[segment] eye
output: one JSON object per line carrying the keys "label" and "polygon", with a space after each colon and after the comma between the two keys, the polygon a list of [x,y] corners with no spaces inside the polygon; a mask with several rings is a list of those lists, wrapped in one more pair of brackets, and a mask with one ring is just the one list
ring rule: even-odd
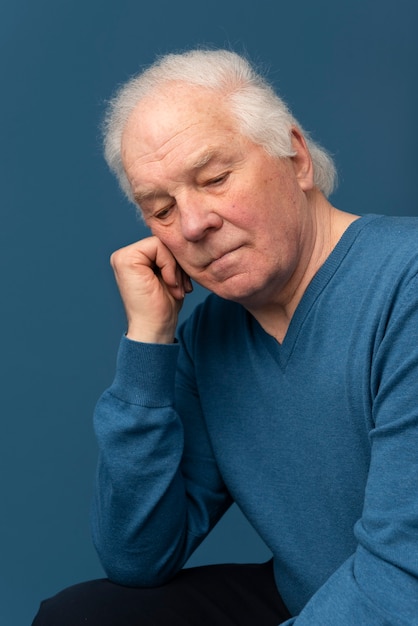
{"label": "eye", "polygon": [[226,181],[229,176],[230,172],[226,172],[222,174],[208,180],[205,184],[205,186],[216,186],[220,185]]}
{"label": "eye", "polygon": [[171,215],[172,211],[175,206],[174,202],[169,205],[161,209],[156,211],[153,215],[154,218],[162,221],[166,219]]}

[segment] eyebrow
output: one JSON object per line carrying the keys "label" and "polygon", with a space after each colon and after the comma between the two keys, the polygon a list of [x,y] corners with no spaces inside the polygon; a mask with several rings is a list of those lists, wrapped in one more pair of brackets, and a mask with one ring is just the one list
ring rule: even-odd
{"label": "eyebrow", "polygon": [[195,161],[192,162],[190,167],[194,170],[202,169],[205,166],[212,161],[219,161],[220,164],[225,165],[230,164],[232,160],[230,155],[226,155],[221,151],[217,149],[212,149],[214,150],[209,150],[198,156]]}
{"label": "eyebrow", "polygon": [[138,191],[133,194],[133,196],[135,200],[138,204],[140,204],[146,200],[151,198],[155,198],[162,195],[162,194],[157,193],[159,192],[154,190],[152,191]]}
{"label": "eyebrow", "polygon": [[203,168],[208,162],[217,156],[218,156],[218,153],[214,151],[209,151],[204,153],[200,156],[192,163],[191,168],[195,170]]}
{"label": "eyebrow", "polygon": [[[210,161],[218,159],[220,161],[225,164],[229,163],[231,159],[223,157],[220,151],[215,149],[216,150],[209,150],[198,156],[187,168],[191,170],[199,170],[204,168]],[[150,199],[155,199],[168,196],[165,192],[160,192],[156,190],[148,190],[140,191],[140,190],[134,193],[134,199],[139,205],[143,202]]]}

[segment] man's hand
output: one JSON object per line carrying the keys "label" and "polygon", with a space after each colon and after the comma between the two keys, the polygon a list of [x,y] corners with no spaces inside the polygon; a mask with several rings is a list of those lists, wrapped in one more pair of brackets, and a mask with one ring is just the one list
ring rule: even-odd
{"label": "man's hand", "polygon": [[156,237],[149,237],[115,252],[111,257],[111,262],[127,316],[128,326],[127,337],[136,341],[152,343],[172,343],[174,339],[178,316],[185,294],[193,290],[189,277],[184,273],[167,247]]}

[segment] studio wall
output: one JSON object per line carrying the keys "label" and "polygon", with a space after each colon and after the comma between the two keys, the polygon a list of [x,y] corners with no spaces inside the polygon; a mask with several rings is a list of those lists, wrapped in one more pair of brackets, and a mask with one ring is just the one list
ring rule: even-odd
{"label": "studio wall", "polygon": [[[0,27],[1,90],[0,105],[1,150],[0,261],[1,280],[0,335],[1,426],[0,449],[0,625],[28,626],[41,600],[68,585],[104,575],[89,538],[89,511],[97,452],[92,426],[92,412],[98,396],[112,381],[117,345],[125,327],[124,315],[108,261],[111,251],[145,236],[146,231],[108,172],[102,158],[99,126],[106,102],[117,86],[157,55],[200,45],[227,47],[248,55],[268,76],[307,130],[334,155],[339,171],[339,186],[331,201],[340,208],[355,213],[418,215],[416,196],[418,76],[418,4],[411,0],[354,0],[345,3],[328,0],[289,2],[221,0],[206,2],[156,0],[150,4],[131,0],[60,0],[6,0],[1,8]],[[191,564],[233,560],[264,560],[270,552],[234,507],[192,558]],[[198,287],[183,307],[183,319],[206,294]]]}

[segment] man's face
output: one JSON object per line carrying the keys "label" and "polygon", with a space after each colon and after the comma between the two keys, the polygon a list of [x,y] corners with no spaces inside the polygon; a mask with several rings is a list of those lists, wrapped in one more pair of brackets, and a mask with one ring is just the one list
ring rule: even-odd
{"label": "man's face", "polygon": [[282,292],[286,291],[304,260],[306,244],[311,245],[308,209],[305,192],[312,187],[312,181],[305,173],[297,158],[279,159],[270,157],[263,148],[253,143],[238,132],[235,122],[224,106],[220,96],[199,87],[192,87],[182,84],[172,84],[169,88],[146,98],[134,109],[125,128],[122,139],[122,157],[126,173],[146,223],[154,234],[167,246],[183,270],[197,282],[222,297],[240,302],[250,310],[280,300]]}

